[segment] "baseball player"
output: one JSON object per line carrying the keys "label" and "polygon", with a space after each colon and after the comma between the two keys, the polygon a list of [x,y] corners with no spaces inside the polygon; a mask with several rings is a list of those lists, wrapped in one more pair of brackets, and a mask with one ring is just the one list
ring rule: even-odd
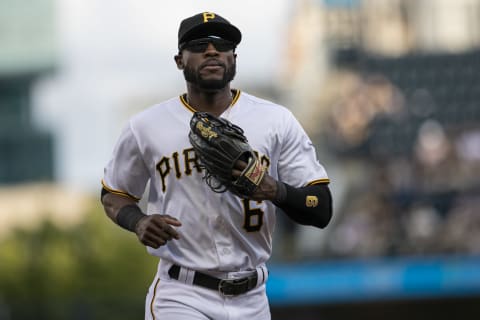
{"label": "baseball player", "polygon": [[[102,182],[102,203],[109,218],[122,227],[136,234],[140,242],[146,246],[149,253],[160,258],[157,272],[146,297],[145,319],[199,319],[262,320],[271,318],[265,287],[269,275],[266,265],[272,251],[272,235],[277,214],[285,214],[297,223],[323,228],[329,223],[332,213],[331,196],[328,185],[329,179],[323,166],[318,162],[313,144],[299,123],[287,108],[229,87],[236,73],[236,48],[242,39],[239,29],[216,13],[204,12],[182,20],[178,34],[178,53],[173,57],[178,68],[183,71],[187,89],[186,93],[151,107],[132,117],[124,128],[115,146],[111,160],[106,165]],[[188,139],[190,119],[196,110],[224,118],[242,128],[253,150],[266,172],[252,195],[246,199],[230,192],[216,193],[205,182],[201,163]],[[148,205],[145,213],[136,204],[143,195],[149,181]],[[232,179],[240,175],[246,164],[239,160],[232,171]]]}

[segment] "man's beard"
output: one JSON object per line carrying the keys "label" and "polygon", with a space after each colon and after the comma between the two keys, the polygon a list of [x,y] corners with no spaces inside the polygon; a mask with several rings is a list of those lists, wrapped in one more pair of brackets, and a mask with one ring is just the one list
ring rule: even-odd
{"label": "man's beard", "polygon": [[203,79],[201,76],[199,71],[192,68],[186,66],[183,71],[185,80],[196,85],[202,89],[209,91],[214,91],[222,89],[226,87],[226,85],[234,79],[236,72],[236,63],[234,63],[229,67],[224,66],[224,73],[222,79],[217,80]]}

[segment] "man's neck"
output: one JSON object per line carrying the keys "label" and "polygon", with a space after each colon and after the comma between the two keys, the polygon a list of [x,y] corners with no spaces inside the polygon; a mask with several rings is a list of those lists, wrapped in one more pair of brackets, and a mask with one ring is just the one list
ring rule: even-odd
{"label": "man's neck", "polygon": [[231,105],[233,99],[233,95],[231,90],[229,86],[226,87],[217,91],[213,91],[209,92],[203,90],[201,91],[195,88],[188,86],[187,99],[188,104],[194,108],[198,111],[208,112],[218,117]]}

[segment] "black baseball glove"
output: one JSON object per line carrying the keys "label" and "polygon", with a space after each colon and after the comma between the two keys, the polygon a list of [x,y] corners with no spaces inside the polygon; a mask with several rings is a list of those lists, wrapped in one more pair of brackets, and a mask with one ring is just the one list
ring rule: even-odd
{"label": "black baseball glove", "polygon": [[[190,128],[189,139],[205,171],[204,179],[213,191],[218,192],[224,192],[228,190],[241,197],[246,198],[253,194],[264,177],[265,171],[260,162],[255,155],[246,138],[242,129],[223,118],[218,118],[206,112],[195,112],[190,122]],[[233,170],[239,160],[245,162],[247,165],[238,178],[231,175]]]}

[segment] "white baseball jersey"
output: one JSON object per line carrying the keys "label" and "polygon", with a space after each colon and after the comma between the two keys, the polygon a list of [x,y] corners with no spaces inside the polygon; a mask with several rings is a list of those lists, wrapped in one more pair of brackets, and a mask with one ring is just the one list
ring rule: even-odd
{"label": "white baseball jersey", "polygon": [[[276,208],[270,201],[243,200],[229,192],[215,194],[202,178],[204,173],[199,166],[199,161],[188,139],[189,123],[195,109],[181,96],[150,107],[132,118],[123,130],[114,150],[112,160],[106,165],[103,186],[111,192],[138,199],[143,195],[148,182],[150,187],[147,214],[168,214],[180,220],[183,226],[176,228],[182,239],[170,241],[157,249],[147,248],[151,254],[185,267],[197,270],[229,272],[255,269],[266,262],[271,254]],[[296,187],[329,181],[322,165],[318,162],[313,144],[291,112],[284,107],[234,89],[235,94],[232,104],[221,116],[242,128],[251,146],[272,177]]]}

